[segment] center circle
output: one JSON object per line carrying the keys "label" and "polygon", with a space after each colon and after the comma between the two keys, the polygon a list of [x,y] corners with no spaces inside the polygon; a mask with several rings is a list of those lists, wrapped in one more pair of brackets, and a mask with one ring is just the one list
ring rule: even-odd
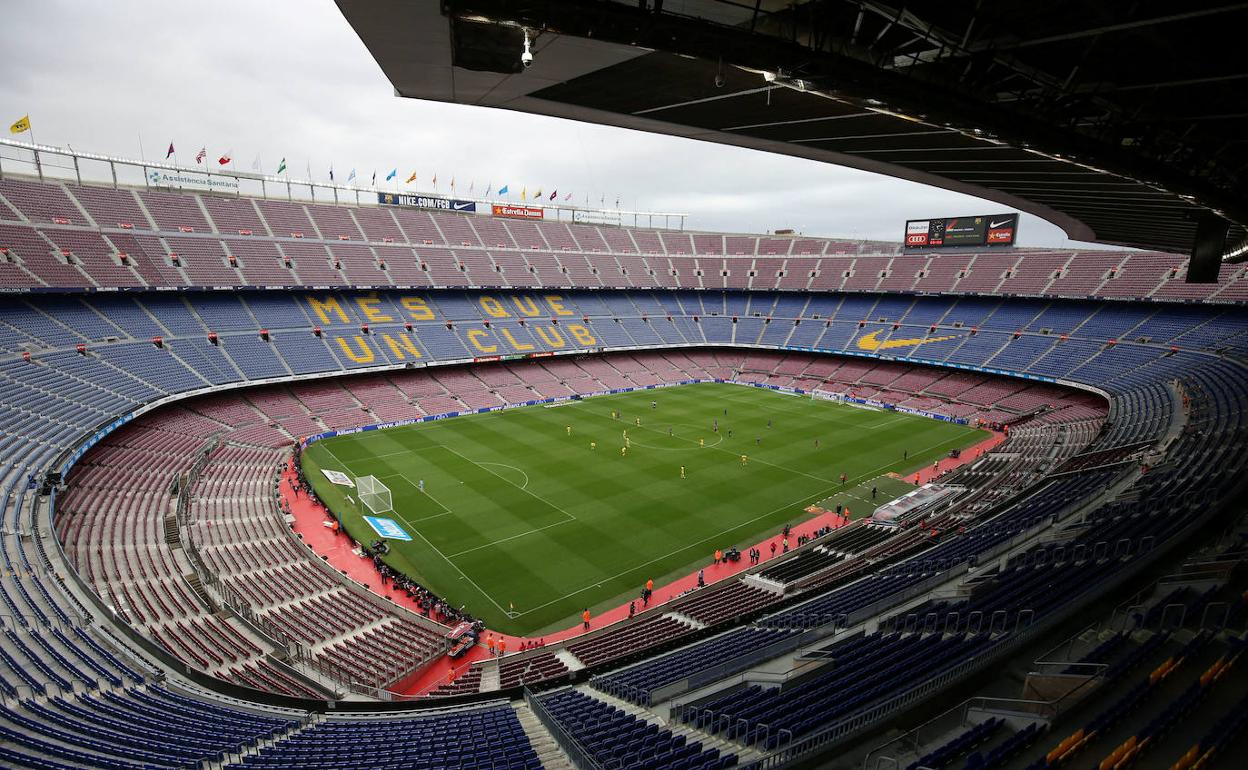
{"label": "center circle", "polygon": [[[693,442],[688,445],[671,447],[657,446],[638,439],[630,435],[630,443],[649,449],[664,451],[685,451],[691,449],[709,449],[717,446],[724,440],[723,428],[718,432],[712,431],[710,427],[699,426],[689,423],[671,423],[670,428],[688,428],[694,430],[694,435],[691,437],[674,430],[672,438],[684,442]],[[711,434],[714,440],[708,440],[704,447],[696,446],[697,438],[706,438],[706,434]],[[655,428],[641,429],[648,434],[654,432]],[[666,425],[659,429],[660,433],[665,433],[665,429],[670,426]]]}

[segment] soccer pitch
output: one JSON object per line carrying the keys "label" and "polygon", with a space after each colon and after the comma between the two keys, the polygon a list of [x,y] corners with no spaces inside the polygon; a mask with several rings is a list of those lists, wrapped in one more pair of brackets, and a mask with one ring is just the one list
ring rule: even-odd
{"label": "soccer pitch", "polygon": [[[377,477],[392,490],[394,511],[388,514],[413,537],[410,542],[392,541],[387,561],[457,606],[461,604],[495,630],[518,635],[540,634],[569,625],[585,606],[596,612],[628,600],[652,577],[658,586],[708,563],[715,548],[746,547],[808,517],[804,507],[828,498],[849,504],[856,519],[910,488],[886,473],[911,471],[983,438],[984,431],[921,417],[858,408],[759,388],[706,383],[600,396],[548,406],[538,405],[323,439],[307,447],[303,460],[305,474],[322,500],[338,513],[352,537],[367,544],[378,536],[361,517],[370,512],[345,498],[355,491],[329,483],[321,468]],[[876,504],[866,499],[873,484],[881,489]]]}

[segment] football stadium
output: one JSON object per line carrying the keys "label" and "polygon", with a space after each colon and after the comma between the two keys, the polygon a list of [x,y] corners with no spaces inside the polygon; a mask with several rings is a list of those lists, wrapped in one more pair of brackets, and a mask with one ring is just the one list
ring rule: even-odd
{"label": "football stadium", "polygon": [[[1017,2],[572,2],[336,0],[333,23],[359,43],[398,101],[417,100],[709,143],[807,164],[831,164],[980,199],[981,214],[880,200],[896,217],[894,239],[699,228],[697,200],[680,214],[515,183],[432,188],[396,170],[371,174],[235,166],[233,151],[131,156],[91,151],[92,123],[73,125],[76,148],[36,142],[41,116],[18,107],[0,153],[0,767],[552,770],[1172,768],[1244,767],[1248,745],[1248,367],[1248,155],[1238,30],[1248,19],[1242,3],[1028,4]],[[1019,232],[1041,219],[1074,246],[1022,245]]]}

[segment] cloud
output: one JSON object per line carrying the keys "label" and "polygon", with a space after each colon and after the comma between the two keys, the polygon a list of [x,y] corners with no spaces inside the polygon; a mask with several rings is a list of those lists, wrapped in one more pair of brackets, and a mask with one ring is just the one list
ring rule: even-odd
{"label": "cloud", "polygon": [[[971,197],[837,166],[732,147],[499,110],[397,98],[379,68],[332,2],[223,0],[210,4],[124,0],[101,3],[50,0],[39,3],[5,3],[6,51],[0,90],[5,115],[31,114],[39,142],[106,154],[162,159],[168,142],[174,141],[184,164],[204,145],[211,156],[232,148],[238,168],[247,168],[258,153],[271,171],[283,156],[294,173],[325,178],[331,162],[342,179],[354,167],[362,180],[397,167],[402,179],[415,168],[422,182],[437,174],[443,190],[453,175],[462,191],[471,182],[572,192],[577,200],[620,199],[622,207],[688,213],[691,229],[761,232],[790,227],[812,235],[899,240],[905,219],[993,212],[1003,207]],[[1068,243],[1058,228],[1026,214],[1019,234],[1024,245],[1062,245]]]}

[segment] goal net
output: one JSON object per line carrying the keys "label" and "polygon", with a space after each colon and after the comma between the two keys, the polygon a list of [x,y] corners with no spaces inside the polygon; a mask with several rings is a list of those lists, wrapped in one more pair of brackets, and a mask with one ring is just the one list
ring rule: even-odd
{"label": "goal net", "polygon": [[393,510],[391,490],[374,476],[370,475],[356,478],[356,486],[360,501],[374,514],[382,514]]}

